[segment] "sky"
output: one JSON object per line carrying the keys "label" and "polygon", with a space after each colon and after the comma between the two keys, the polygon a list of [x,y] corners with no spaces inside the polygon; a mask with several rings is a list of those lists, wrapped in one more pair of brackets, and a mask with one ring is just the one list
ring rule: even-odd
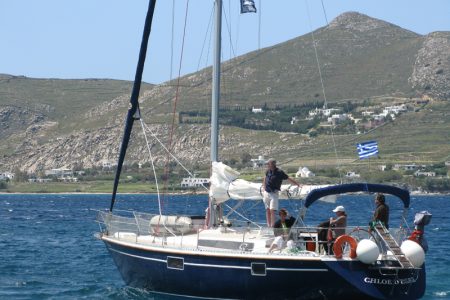
{"label": "sky", "polygon": [[[37,78],[56,78],[67,79],[104,78],[126,80],[134,79],[148,0],[0,0],[0,73]],[[252,51],[286,41],[326,25],[343,12],[356,11],[394,24],[422,35],[435,31],[450,31],[450,0],[255,0],[259,14],[239,14],[239,0],[223,0],[224,13],[223,22],[223,46],[222,61]],[[144,82],[161,83],[177,76],[194,72],[211,64],[210,20],[214,0],[158,0],[143,77]],[[184,27],[186,23],[183,50],[181,55]],[[189,14],[185,23],[186,8]]]}

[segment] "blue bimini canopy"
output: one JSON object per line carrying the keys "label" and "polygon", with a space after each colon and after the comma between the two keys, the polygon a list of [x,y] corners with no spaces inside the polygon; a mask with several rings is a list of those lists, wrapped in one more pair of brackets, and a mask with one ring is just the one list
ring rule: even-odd
{"label": "blue bimini canopy", "polygon": [[305,200],[305,207],[307,208],[313,203],[317,200],[323,197],[330,195],[342,194],[356,192],[383,193],[392,195],[396,196],[401,199],[404,205],[404,208],[408,208],[410,203],[410,196],[409,191],[397,187],[386,185],[379,184],[357,183],[351,184],[343,184],[317,189],[315,189],[309,193]]}

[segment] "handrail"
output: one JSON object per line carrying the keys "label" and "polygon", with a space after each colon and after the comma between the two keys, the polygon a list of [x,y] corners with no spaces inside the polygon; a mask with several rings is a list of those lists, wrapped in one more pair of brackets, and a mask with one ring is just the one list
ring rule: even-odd
{"label": "handrail", "polygon": [[[133,217],[126,217],[115,214],[112,214],[108,211],[99,211],[97,219],[102,232],[111,237],[130,239],[130,236],[127,237],[126,233],[132,233],[136,234],[132,242],[139,243],[149,243],[153,245],[158,244],[163,247],[185,247],[202,250],[198,240],[205,239],[210,239],[214,237],[214,230],[202,230],[203,227],[199,225],[191,226],[189,231],[178,230],[176,225],[171,226],[171,230],[158,233],[154,232],[150,223],[151,218],[160,215],[145,213],[134,213]],[[257,226],[253,224],[242,224],[242,226],[236,226],[234,222],[231,227],[225,230],[234,236],[236,242],[245,243],[253,243],[256,236],[270,243],[275,236],[272,228]],[[329,229],[315,226],[290,227],[290,236],[297,244],[301,245],[310,241],[305,239],[311,239],[317,246],[329,242],[326,240],[319,240],[318,233],[319,229]],[[346,230],[349,235],[355,232],[363,233],[367,233],[367,238],[371,237],[366,227],[354,226],[347,226]],[[224,249],[219,247],[214,251],[237,251],[241,253],[242,249]],[[316,248],[315,253],[320,254],[320,247]],[[365,236],[358,236],[357,239],[366,238]],[[167,234],[172,238],[168,238]],[[146,229],[148,225],[149,230]]]}

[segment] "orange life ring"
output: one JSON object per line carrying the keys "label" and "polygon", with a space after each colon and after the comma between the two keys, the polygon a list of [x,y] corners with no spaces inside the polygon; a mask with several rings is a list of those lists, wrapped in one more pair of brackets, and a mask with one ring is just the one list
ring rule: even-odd
{"label": "orange life ring", "polygon": [[352,237],[348,235],[340,235],[335,241],[333,247],[333,251],[337,259],[342,258],[342,247],[344,243],[348,243],[350,246],[350,258],[356,258],[357,254],[356,253],[357,241]]}

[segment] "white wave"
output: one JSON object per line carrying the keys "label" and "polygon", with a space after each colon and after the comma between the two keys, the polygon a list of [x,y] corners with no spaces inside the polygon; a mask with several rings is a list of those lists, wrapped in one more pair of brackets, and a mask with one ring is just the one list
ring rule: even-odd
{"label": "white wave", "polygon": [[445,297],[450,294],[450,291],[440,291],[438,292],[434,292],[434,295],[438,297]]}

